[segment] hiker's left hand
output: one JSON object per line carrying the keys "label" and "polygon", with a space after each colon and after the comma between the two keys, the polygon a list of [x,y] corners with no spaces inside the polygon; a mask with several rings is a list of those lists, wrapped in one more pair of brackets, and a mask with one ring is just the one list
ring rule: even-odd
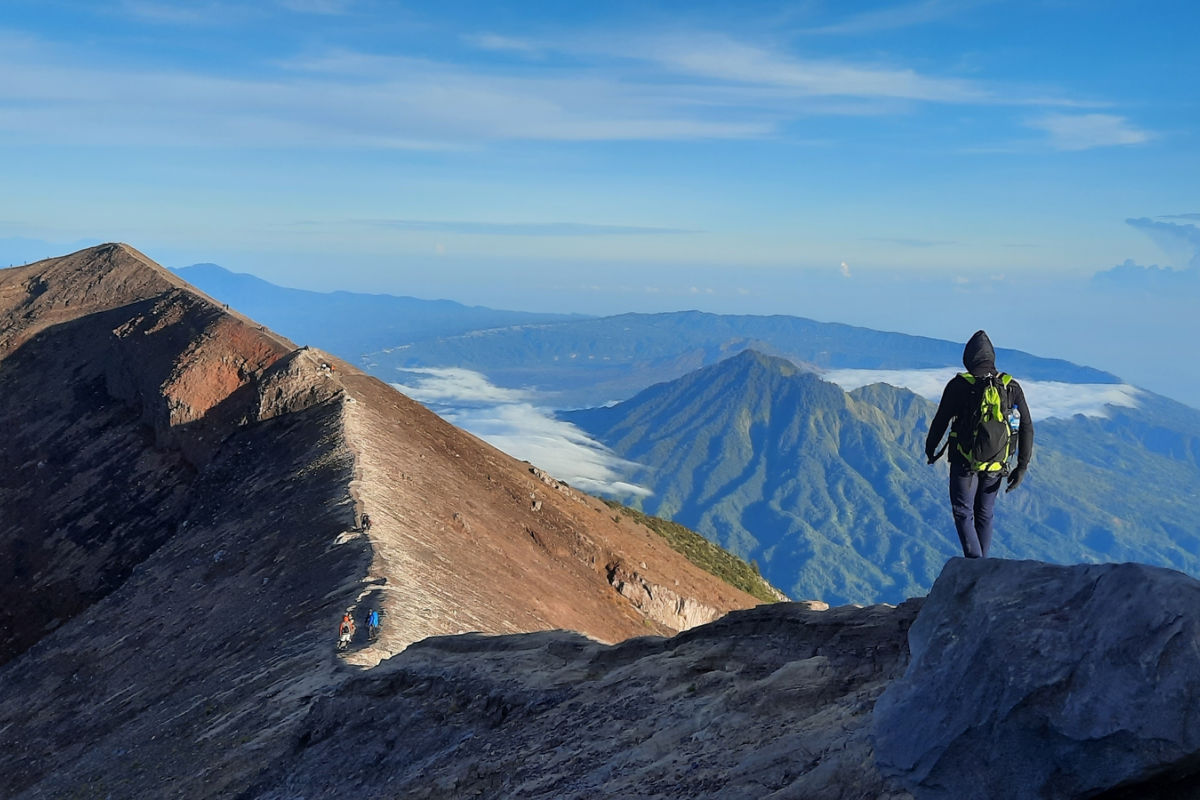
{"label": "hiker's left hand", "polygon": [[1025,473],[1025,466],[1018,466],[1008,475],[1006,493],[1011,491],[1017,487],[1022,480]]}

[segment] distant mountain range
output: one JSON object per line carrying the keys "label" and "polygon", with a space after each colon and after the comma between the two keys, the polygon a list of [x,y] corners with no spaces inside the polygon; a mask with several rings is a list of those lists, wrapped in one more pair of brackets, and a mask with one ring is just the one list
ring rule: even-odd
{"label": "distant mountain range", "polygon": [[274,330],[298,342],[313,344],[356,362],[366,353],[402,346],[418,340],[459,335],[471,331],[525,324],[577,319],[574,315],[518,312],[463,305],[449,300],[424,300],[411,297],[341,291],[326,293],[281,287],[248,274],[231,272],[215,264],[204,263],[171,270],[207,294]]}
{"label": "distant mountain range", "polygon": [[[694,311],[602,317],[526,313],[465,306],[451,301],[344,292],[322,293],[280,287],[250,275],[234,273],[212,264],[199,264],[173,270],[199,289],[294,340],[324,348],[360,365],[383,380],[397,380],[404,370],[432,367],[464,368],[486,374],[494,384],[512,388],[536,387],[557,408],[586,407],[624,399],[657,382],[678,377],[750,348],[818,368],[893,369],[943,368],[961,362],[961,343],[786,316],[721,315]],[[1058,359],[1043,358],[1020,351],[1000,349],[997,354],[1008,370],[1025,378],[1078,383],[1119,383],[1113,374]]]}
{"label": "distant mountain range", "polygon": [[[558,408],[592,406],[629,397],[653,383],[681,376],[750,348],[816,368],[893,369],[941,369],[961,362],[962,344],[947,341],[787,316],[744,316],[689,312],[631,314],[510,327],[486,333],[429,338],[403,349],[369,355],[370,368],[381,376],[412,367],[455,366],[482,372],[502,387],[535,387],[551,395]],[[1118,383],[1120,379],[1109,373],[1057,359],[1042,358],[1020,351],[1000,349],[997,356],[1013,373],[1030,378],[1077,383]]]}
{"label": "distant mountain range", "polygon": [[[652,387],[617,405],[559,414],[642,468],[633,478],[654,493],[629,502],[637,508],[693,528],[746,559],[754,559],[770,582],[797,598],[817,598],[831,602],[895,602],[926,591],[948,557],[960,554],[949,511],[944,460],[934,469],[925,464],[922,446],[935,405],[907,390],[876,383],[849,393],[786,360],[747,350],[720,363]],[[1200,574],[1200,532],[1194,522],[1200,514],[1200,412],[1147,393],[1138,408],[1109,407],[1107,418],[1038,419],[1034,459],[1025,484],[999,500],[995,556],[1059,562],[1138,561]]]}

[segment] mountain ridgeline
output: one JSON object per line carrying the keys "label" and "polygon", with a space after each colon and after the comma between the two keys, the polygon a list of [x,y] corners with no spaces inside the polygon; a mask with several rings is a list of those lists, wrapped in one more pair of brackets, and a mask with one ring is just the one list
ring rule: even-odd
{"label": "mountain ridgeline", "polygon": [[[877,383],[848,393],[788,361],[747,350],[716,365],[652,387],[617,405],[560,414],[641,468],[632,479],[654,492],[630,502],[637,508],[691,527],[759,566],[764,576],[794,597],[818,598],[831,602],[895,602],[926,592],[947,558],[960,553],[948,506],[945,462],[930,468],[924,458],[924,440],[935,405],[909,391]],[[1142,561],[1200,575],[1200,540],[1194,522],[1200,512],[1200,429],[1200,413],[1146,393],[1137,409],[1109,407],[1107,417],[1038,420],[1033,464],[1025,484],[998,501],[995,556],[1071,563],[1082,561]],[[1155,489],[1168,475],[1182,490],[1165,495]]]}
{"label": "mountain ridgeline", "polygon": [[[653,314],[625,314],[609,317],[515,326],[483,332],[424,339],[402,349],[369,354],[365,359],[373,373],[385,378],[407,368],[454,366],[482,372],[495,384],[511,388],[536,387],[554,399],[556,408],[577,408],[626,399],[654,383],[680,377],[750,349],[819,369],[937,369],[961,362],[961,343],[787,316],[723,315],[690,311]],[[997,355],[1009,370],[1028,379],[1086,383],[1120,383],[1112,374],[1057,359],[1043,358],[1019,351],[1000,349]]]}
{"label": "mountain ridgeline", "polygon": [[[819,368],[900,369],[940,368],[959,363],[962,345],[942,340],[789,316],[724,315],[693,311],[596,317],[525,313],[464,306],[448,301],[345,292],[321,293],[285,288],[207,263],[178,269],[177,273],[204,291],[294,339],[313,343],[363,367],[384,381],[395,381],[403,370],[436,367],[464,368],[484,373],[492,383],[511,388],[535,387],[552,399],[556,409],[592,406],[627,398],[655,382],[676,378],[750,348]],[[1009,370],[1028,379],[1097,383],[1119,383],[1114,375],[1058,359],[1043,358],[1020,351],[1001,349],[998,356]]]}
{"label": "mountain ridgeline", "polygon": [[[127,245],[110,244],[0,272],[0,417],[6,434],[0,452],[0,743],[0,797],[228,797],[295,748],[298,727],[318,697],[330,694],[351,674],[430,636],[476,631],[495,634],[566,628],[609,643],[652,633],[669,635],[759,602],[689,561],[649,527],[458,430],[398,392],[327,353],[294,343],[215,302]],[[336,625],[344,612],[362,621],[369,607],[382,612],[382,635],[335,655]],[[368,532],[357,523],[364,511],[374,520]]]}
{"label": "mountain ridgeline", "polygon": [[309,342],[353,362],[366,353],[404,346],[418,340],[455,336],[476,330],[572,320],[574,315],[528,313],[465,305],[447,300],[425,300],[411,297],[343,291],[319,292],[280,287],[248,274],[231,272],[215,264],[197,264],[173,270],[182,278],[213,297],[228,303],[242,313],[294,340]]}

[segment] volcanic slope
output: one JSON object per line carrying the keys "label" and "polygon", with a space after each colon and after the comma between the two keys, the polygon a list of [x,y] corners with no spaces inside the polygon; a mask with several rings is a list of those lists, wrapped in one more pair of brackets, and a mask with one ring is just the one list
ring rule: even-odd
{"label": "volcanic slope", "polygon": [[[316,698],[329,695],[355,671],[434,633],[512,633],[564,627],[607,642],[647,633],[668,634],[758,602],[689,563],[646,527],[456,429],[396,391],[319,351],[297,346],[213,301],[127,245],[111,244],[0,272],[0,412],[6,435],[0,459],[0,796],[226,797],[284,754]],[[383,613],[383,637],[374,644],[357,640],[345,657],[334,654],[335,624],[346,609],[360,621],[368,604]],[[365,535],[354,524],[364,510],[374,523]]]}

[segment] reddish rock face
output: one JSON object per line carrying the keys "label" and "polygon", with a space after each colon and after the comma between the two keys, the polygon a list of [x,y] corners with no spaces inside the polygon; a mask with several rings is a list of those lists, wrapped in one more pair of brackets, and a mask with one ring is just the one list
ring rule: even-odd
{"label": "reddish rock face", "polygon": [[[126,245],[107,245],[0,273],[0,540],[0,781],[3,797],[34,787],[51,794],[86,787],[116,796],[149,796],[167,779],[185,796],[215,796],[244,782],[289,746],[293,726],[315,697],[346,679],[345,661],[368,666],[428,635],[472,630],[498,634],[566,627],[605,641],[676,630],[756,601],[693,566],[652,532],[454,428],[393,389],[329,355],[295,345],[215,303]],[[369,605],[383,612],[382,638],[334,656],[335,625],[345,609],[360,617]],[[356,530],[357,515],[366,510],[374,522],[368,534]]]}

